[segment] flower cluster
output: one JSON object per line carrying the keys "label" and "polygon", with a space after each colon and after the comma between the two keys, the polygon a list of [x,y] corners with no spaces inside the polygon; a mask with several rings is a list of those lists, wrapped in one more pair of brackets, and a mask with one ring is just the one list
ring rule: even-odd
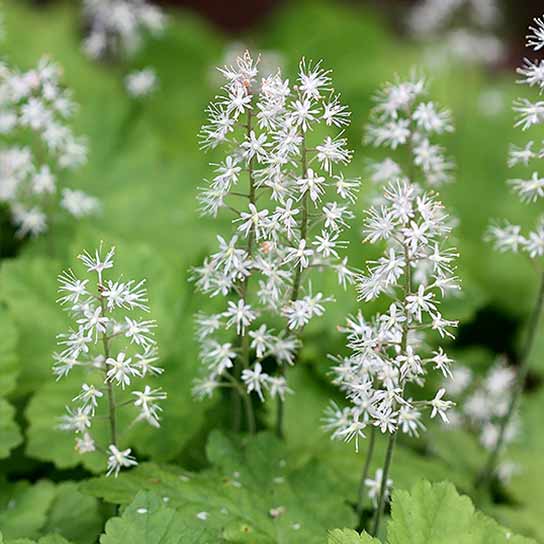
{"label": "flower cluster", "polygon": [[163,32],[165,25],[165,16],[160,8],[150,4],[145,0],[84,0],[83,5],[84,16],[88,25],[88,33],[83,45],[84,52],[91,58],[96,59],[112,56],[129,55],[135,52],[141,45],[143,37],[146,33],[156,36]]}
{"label": "flower cluster", "polygon": [[[505,49],[502,43],[495,33],[496,28],[502,17],[497,0],[420,0],[409,13],[408,26],[410,30],[418,39],[433,42],[428,52],[432,59],[446,61],[452,57],[463,62],[471,63],[494,64],[501,60],[504,55]],[[457,25],[458,20],[463,22],[462,26]]]}
{"label": "flower cluster", "polygon": [[[516,373],[513,368],[507,365],[504,357],[499,357],[483,377],[476,378],[470,368],[460,365],[456,365],[451,374],[444,379],[444,386],[449,396],[457,401],[459,409],[453,409],[450,418],[453,425],[462,425],[478,435],[480,442],[486,449],[491,450],[496,447],[500,430],[500,425],[508,410],[511,392],[516,378]],[[504,436],[504,445],[511,444],[520,434],[520,423],[518,415],[507,423]],[[508,480],[516,466],[508,461],[502,461],[497,468],[500,479]]]}
{"label": "flower cluster", "polygon": [[75,136],[68,124],[76,108],[69,91],[60,85],[60,67],[44,57],[35,69],[23,72],[12,69],[5,65],[0,65],[0,132],[3,136],[4,144],[0,149],[0,201],[8,204],[19,235],[38,235],[47,230],[56,194],[60,192],[60,205],[77,219],[95,212],[99,206],[97,199],[77,190],[65,188],[59,191],[58,185],[62,171],[76,169],[86,161],[86,146],[84,140]]}
{"label": "flower cluster", "polygon": [[392,83],[386,83],[375,97],[375,104],[370,114],[370,121],[366,128],[365,142],[378,147],[386,147],[393,152],[402,147],[407,147],[411,162],[403,168],[390,157],[380,162],[371,163],[371,181],[382,184],[396,177],[408,176],[411,182],[424,182],[431,186],[438,186],[451,180],[451,172],[454,166],[451,160],[445,157],[443,148],[432,141],[436,136],[454,131],[450,111],[439,107],[435,102],[425,99],[427,92],[425,79],[413,76],[410,80],[403,81],[398,78]]}
{"label": "flower cluster", "polygon": [[163,369],[157,366],[158,354],[154,337],[155,321],[141,318],[133,314],[149,311],[144,281],[106,279],[114,265],[114,247],[104,254],[102,247],[93,254],[85,252],[79,257],[91,278],[79,279],[71,269],[59,275],[59,302],[72,317],[75,326],[68,332],[58,335],[59,352],[54,355],[55,361],[53,371],[57,379],[64,378],[77,368],[85,374],[80,393],[73,400],[75,408],[68,407],[59,427],[64,430],[73,431],[76,435],[76,449],[81,453],[91,452],[100,449],[91,435],[91,428],[98,413],[109,419],[110,431],[110,442],[108,446],[108,474],[117,474],[122,467],[137,464],[130,454],[130,450],[118,450],[118,408],[132,406],[136,413],[134,422],[143,421],[158,428],[161,409],[159,402],[167,397],[160,388],[153,389],[147,384],[134,388],[137,383],[162,373]]}
{"label": "flower cluster", "polygon": [[[345,177],[335,170],[351,160],[351,153],[346,147],[346,140],[337,130],[349,123],[349,113],[331,86],[330,72],[315,64],[301,60],[297,81],[293,86],[279,72],[260,78],[258,64],[247,51],[234,65],[220,69],[227,82],[221,95],[208,108],[209,122],[202,128],[202,147],[214,149],[221,144],[228,148],[226,157],[214,166],[214,176],[201,191],[200,199],[203,212],[214,217],[223,210],[232,215],[233,234],[226,239],[218,235],[219,247],[194,273],[197,286],[212,297],[220,295],[229,299],[221,313],[198,316],[198,333],[206,375],[194,388],[199,396],[209,395],[229,379],[237,358],[243,362],[241,377],[247,393],[255,392],[262,400],[265,389],[273,396],[283,396],[288,390],[285,377],[266,374],[261,361],[270,356],[281,366],[293,364],[299,341],[295,335],[313,318],[322,315],[329,297],[311,289],[310,272],[333,269],[342,285],[353,280],[354,274],[340,257],[340,250],[346,245],[339,237],[352,216],[348,205],[354,201],[359,182]],[[312,131],[318,124],[337,133],[310,144]],[[236,345],[227,340],[232,330],[239,336]]]}
{"label": "flower cluster", "polygon": [[[536,222],[534,229],[523,233],[522,226],[505,221],[496,223],[490,226],[488,230],[488,239],[493,242],[496,249],[502,252],[510,251],[515,252],[524,251],[532,260],[544,256],[544,216]],[[526,98],[519,98],[514,101],[513,109],[519,116],[515,124],[525,132],[533,127],[544,125],[544,100],[532,101]],[[535,202],[544,196],[544,174],[541,174],[533,167],[531,174],[511,179],[509,183],[517,194],[522,202],[527,203]],[[537,160],[544,157],[544,149],[531,140],[521,146],[511,145],[509,152],[508,167],[513,168],[527,168]],[[524,78],[519,82],[537,88],[541,94],[544,90],[544,61],[532,61],[526,58],[522,67],[518,68],[518,73]],[[527,46],[535,51],[541,50],[544,46],[544,19],[536,18],[534,26],[530,27],[531,34],[527,35]]]}
{"label": "flower cluster", "polygon": [[342,409],[332,404],[324,420],[334,439],[355,440],[356,449],[367,427],[375,426],[385,433],[395,434],[398,430],[415,437],[425,428],[422,420],[423,410],[430,410],[431,419],[437,415],[447,422],[447,413],[454,403],[443,399],[445,389],[440,389],[432,400],[413,400],[413,386],[423,386],[428,371],[435,368],[445,376],[450,374],[451,360],[440,346],[432,352],[426,345],[426,332],[435,331],[442,337],[452,337],[450,329],[458,323],[444,318],[439,309],[440,298],[459,287],[454,272],[455,250],[444,246],[451,228],[450,223],[441,203],[431,194],[423,192],[419,186],[400,180],[387,185],[383,204],[369,209],[364,227],[365,241],[374,244],[384,240],[387,246],[383,255],[375,261],[369,261],[367,271],[358,278],[359,297],[366,302],[385,295],[392,300],[388,310],[366,321],[361,313],[348,319],[346,327],[341,330],[347,335],[347,344],[351,351],[348,357],[334,357],[334,383],[343,390],[351,405]]}

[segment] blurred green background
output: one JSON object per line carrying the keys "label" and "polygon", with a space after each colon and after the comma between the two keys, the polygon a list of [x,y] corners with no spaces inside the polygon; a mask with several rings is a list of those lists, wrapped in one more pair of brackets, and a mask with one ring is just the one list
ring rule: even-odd
{"label": "blurred green background", "polygon": [[[457,163],[455,182],[440,190],[445,204],[461,221],[455,235],[460,253],[459,271],[464,287],[463,295],[447,304],[444,314],[461,320],[458,338],[448,350],[465,364],[483,372],[499,354],[507,354],[513,365],[537,286],[537,275],[523,257],[498,254],[482,239],[490,220],[503,217],[526,224],[538,216],[538,206],[523,206],[508,188],[507,150],[510,142],[524,144],[529,138],[513,128],[512,98],[532,93],[516,84],[512,67],[494,69],[451,63],[425,68],[423,48],[398,32],[391,4],[385,12],[373,6],[322,1],[285,1],[245,31],[232,36],[191,10],[172,10],[165,37],[151,41],[134,57],[122,64],[96,64],[80,53],[81,21],[77,2],[54,2],[38,7],[20,0],[3,0],[5,35],[1,55],[24,70],[33,66],[46,53],[64,66],[64,78],[80,105],[75,130],[89,138],[89,164],[71,179],[73,185],[98,196],[104,205],[100,216],[77,224],[66,220],[48,237],[23,244],[15,258],[4,259],[0,271],[0,319],[4,341],[0,349],[0,427],[6,440],[0,446],[0,476],[10,481],[80,479],[101,467],[96,458],[76,456],[71,438],[51,428],[78,383],[55,383],[50,369],[56,334],[65,327],[65,318],[56,304],[56,276],[84,248],[92,249],[101,240],[118,247],[119,261],[127,276],[147,276],[154,316],[159,322],[158,339],[166,371],[162,385],[170,394],[164,408],[164,423],[160,430],[135,430],[130,440],[140,457],[163,461],[179,460],[190,468],[202,466],[204,440],[210,428],[224,425],[221,399],[197,404],[190,398],[190,386],[199,365],[191,315],[211,302],[193,292],[187,272],[215,247],[215,234],[229,231],[228,217],[214,221],[198,216],[196,191],[218,154],[205,155],[198,148],[197,135],[207,103],[214,95],[213,67],[220,64],[234,39],[256,50],[274,51],[281,57],[286,74],[294,74],[300,56],[321,60],[333,70],[335,86],[352,111],[352,125],[345,131],[356,156],[345,174],[363,177],[363,187],[349,235],[349,258],[358,267],[370,254],[360,241],[360,225],[371,184],[365,181],[367,161],[384,155],[362,145],[363,129],[376,89],[396,73],[406,77],[413,66],[421,66],[430,78],[431,97],[453,110],[456,131],[441,142]],[[292,386],[297,392],[287,403],[287,446],[300,464],[316,456],[337,476],[347,496],[354,496],[363,452],[356,455],[348,445],[332,443],[320,429],[321,412],[336,392],[328,385],[326,353],[342,351],[342,340],[335,327],[359,307],[353,291],[338,290],[333,277],[324,279],[318,289],[335,294],[336,302],[308,331],[301,364],[291,373]],[[541,382],[544,372],[544,337],[540,333],[523,404],[524,434],[510,456],[524,467],[498,499],[480,498],[479,506],[516,531],[544,541],[542,476],[544,439],[540,414],[544,406]],[[473,474],[483,460],[483,451],[468,433],[430,428],[423,445],[401,442],[392,476],[399,487],[407,487],[422,476],[432,480],[452,480],[461,491],[476,497],[472,484]],[[140,104],[128,99],[122,79],[130,70],[153,65],[161,82],[158,91]],[[260,412],[261,425],[265,427],[269,414]],[[491,113],[485,106],[492,100],[498,104]],[[38,523],[35,535],[46,529]]]}

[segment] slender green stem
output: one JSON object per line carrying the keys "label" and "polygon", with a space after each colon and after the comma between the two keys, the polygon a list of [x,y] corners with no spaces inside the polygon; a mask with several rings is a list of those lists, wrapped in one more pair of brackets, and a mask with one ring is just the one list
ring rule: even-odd
{"label": "slender green stem", "polygon": [[[301,240],[307,241],[309,213],[309,204],[308,200],[309,196],[308,190],[302,197],[302,213],[299,227]],[[307,177],[308,173],[308,169],[307,152],[305,135],[302,131],[301,160],[301,173],[303,178]],[[300,263],[296,270],[290,300],[294,301],[298,299],[301,283],[302,267]]]}
{"label": "slender green stem", "polygon": [[[382,471],[382,479],[377,508],[375,514],[371,535],[376,536],[379,530],[381,519],[383,516],[387,491],[387,482],[391,465],[398,430],[395,430],[389,437],[385,460]],[[408,343],[408,337],[410,329],[409,320],[409,313],[407,309],[407,297],[412,293],[412,274],[409,248],[404,244],[405,267],[404,270],[404,286],[403,301],[405,321],[403,323],[401,343],[401,353],[406,355]],[[404,385],[402,389],[404,392]]]}
{"label": "slender green stem", "polygon": [[[244,330],[238,337],[241,349],[240,360],[244,369],[248,369],[250,365],[250,346],[249,337]],[[249,394],[242,394],[246,415],[248,431],[253,434],[256,430],[254,410]],[[253,157],[248,162],[249,202],[254,205],[256,201],[256,190],[254,178]],[[250,258],[252,256],[255,237],[255,228],[253,224],[248,234],[247,247],[247,253]],[[243,301],[246,302],[249,280],[249,276],[245,276],[240,289],[240,295]],[[248,138],[252,129],[252,114],[250,109],[247,113],[247,124],[246,126]],[[233,412],[233,423],[236,423],[237,413]]]}
{"label": "slender green stem", "polygon": [[529,369],[530,357],[532,350],[544,304],[544,271],[540,279],[540,284],[538,293],[529,322],[526,340],[520,358],[520,365],[508,407],[508,408],[501,422],[497,441],[476,481],[476,486],[480,487],[488,484],[492,479],[500,452],[503,446],[507,427],[515,411],[521,395],[527,376]]}
{"label": "slender green stem", "polygon": [[358,494],[358,498],[356,510],[359,520],[359,526],[363,525],[362,524],[362,516],[364,503],[365,493],[365,481],[368,479],[370,467],[373,455],[375,442],[376,432],[376,427],[373,426],[370,432],[370,436],[369,441],[368,448],[359,485]]}
{"label": "slender green stem", "polygon": [[246,418],[248,430],[249,434],[255,434],[256,430],[256,425],[254,412],[250,395],[246,393],[242,395],[246,410]]}
{"label": "slender green stem", "polygon": [[237,387],[232,387],[230,392],[231,400],[232,428],[233,432],[237,433],[240,432],[241,424],[242,395]]}
{"label": "slender green stem", "polygon": [[[106,381],[108,404],[108,417],[110,425],[110,430],[111,444],[117,447],[117,421],[115,393],[111,381],[107,380],[107,368],[105,363],[110,356],[109,341],[107,334],[104,332],[102,335],[102,339],[104,355],[104,373],[106,376]],[[99,282],[99,297],[102,314],[104,317],[106,313],[106,307],[105,300],[101,293],[102,289],[102,281],[100,277]]]}
{"label": "slender green stem", "polygon": [[[283,421],[284,423],[284,402],[279,394],[277,397],[276,412],[276,425],[275,430],[277,438],[284,439]],[[280,372],[282,375],[285,373],[285,369],[282,367],[280,367]]]}
{"label": "slender green stem", "polygon": [[[299,228],[301,240],[307,240],[309,220],[309,195],[308,191],[302,196],[302,213]],[[278,394],[276,409],[276,435],[280,438],[284,438],[284,422],[285,410],[284,401]],[[301,129],[301,136],[302,140],[301,147],[301,174],[304,179],[308,174],[308,150],[306,146],[306,139],[305,134]],[[302,267],[300,263],[296,270],[290,297],[290,301],[296,301],[299,296],[302,280]],[[281,367],[280,371],[282,375],[285,375],[285,368]]]}
{"label": "slender green stem", "polygon": [[385,505],[385,501],[387,493],[387,481],[392,460],[394,448],[396,442],[397,430],[390,435],[383,468],[382,479],[379,498],[377,507],[374,518],[371,536],[377,536],[379,530],[381,519],[383,515]]}

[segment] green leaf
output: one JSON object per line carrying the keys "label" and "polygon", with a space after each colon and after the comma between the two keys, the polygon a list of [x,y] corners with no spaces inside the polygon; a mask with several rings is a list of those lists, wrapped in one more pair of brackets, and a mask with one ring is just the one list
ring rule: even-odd
{"label": "green leaf", "polygon": [[47,520],[42,529],[42,534],[55,533],[77,544],[92,544],[96,542],[103,526],[103,520],[100,513],[97,499],[81,493],[76,482],[65,482],[58,485],[56,489],[56,495],[47,515]]}
{"label": "green leaf", "polygon": [[23,481],[12,484],[0,480],[0,527],[6,540],[20,537],[33,538],[38,537],[47,520],[47,513],[55,497],[55,486],[49,481],[40,481],[34,484]]}
{"label": "green leaf", "polygon": [[8,457],[11,450],[17,446],[22,442],[22,436],[18,426],[14,420],[15,410],[6,400],[0,397],[0,459]]}
{"label": "green leaf", "polygon": [[52,354],[56,346],[56,335],[66,328],[67,319],[55,304],[57,297],[57,276],[61,270],[60,263],[42,258],[20,258],[15,260],[4,262],[0,271],[0,298],[7,304],[10,315],[14,321],[21,339],[18,345],[18,355],[22,363],[17,394],[25,394],[34,390],[44,382],[51,379]]}
{"label": "green leaf", "polygon": [[387,527],[387,544],[513,544],[530,544],[531,540],[513,535],[507,530],[501,527],[493,520],[480,512],[476,512],[472,503],[468,497],[459,495],[453,485],[447,482],[432,484],[425,480],[415,485],[410,492],[399,490],[393,493],[392,510],[392,518]]}
{"label": "green leaf", "polygon": [[36,540],[32,540],[25,538],[9,540],[2,541],[2,536],[0,532],[0,544],[72,544],[67,540],[59,535],[47,535]]}
{"label": "green leaf", "polygon": [[335,529],[329,533],[328,540],[328,544],[379,544],[379,540],[369,536],[366,532],[359,534],[355,531],[350,529]]}
{"label": "green leaf", "polygon": [[120,518],[112,518],[107,522],[105,534],[100,538],[100,544],[182,544],[186,543],[197,544],[207,544],[213,541],[213,531],[206,527],[205,521],[197,519],[198,523],[173,509],[166,506],[163,500],[150,492],[143,491],[138,493],[135,499],[125,510]]}
{"label": "green leaf", "polygon": [[17,331],[12,319],[5,307],[0,306],[0,329],[2,332],[2,342],[0,346],[0,397],[10,393],[14,390],[17,376],[19,371],[17,353]]}
{"label": "green leaf", "polygon": [[51,542],[51,544],[65,542],[65,538],[76,544],[90,544],[96,542],[103,526],[103,522],[97,499],[80,493],[76,482],[64,482],[56,486],[49,481],[43,480],[33,484],[23,481],[11,485],[4,481],[0,482],[0,527],[6,540],[11,543],[11,539],[21,538],[30,539],[40,538],[39,542]]}
{"label": "green leaf", "polygon": [[118,479],[98,478],[82,484],[82,490],[115,503],[128,504],[141,489],[151,491],[173,508],[181,512],[198,527],[203,523],[199,516],[206,516],[206,525],[214,529],[215,541],[265,543],[321,543],[327,530],[340,523],[348,527],[355,523],[353,511],[344,502],[344,498],[330,474],[321,466],[312,462],[297,468],[290,459],[283,444],[274,437],[265,433],[249,439],[245,445],[214,431],[208,441],[207,454],[212,467],[200,473],[190,474],[176,468],[146,464],[120,475]]}

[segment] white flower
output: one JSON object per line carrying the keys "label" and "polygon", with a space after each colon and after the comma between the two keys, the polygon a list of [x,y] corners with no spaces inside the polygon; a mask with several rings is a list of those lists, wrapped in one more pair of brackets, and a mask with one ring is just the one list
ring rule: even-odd
{"label": "white flower", "polygon": [[89,411],[87,412],[94,416],[95,409],[97,406],[99,398],[103,397],[103,393],[98,389],[94,385],[82,384],[82,389],[81,393],[72,399],[75,402],[79,400],[83,402],[83,409]]}
{"label": "white flower", "polygon": [[534,125],[540,124],[544,122],[544,101],[532,102],[530,100],[523,98],[516,98],[513,103],[513,110],[519,114],[519,117],[514,126],[519,127],[524,131],[529,129]]}
{"label": "white flower", "polygon": [[330,70],[324,70],[321,66],[321,62],[312,65],[312,62],[308,62],[303,58],[300,63],[299,68],[299,89],[308,98],[316,99],[320,97],[322,93],[330,90],[329,86],[331,81],[329,74],[330,74]]}
{"label": "white flower", "polygon": [[108,381],[116,381],[123,389],[131,383],[131,378],[134,376],[139,376],[139,370],[132,364],[132,358],[126,358],[126,354],[124,352],[120,352],[115,358],[110,357],[106,359],[106,364],[112,367],[107,372],[107,377]]}
{"label": "white flower", "polygon": [[246,386],[248,393],[255,391],[261,400],[264,400],[262,389],[263,387],[267,387],[269,376],[263,372],[261,364],[257,362],[253,369],[244,369],[242,372],[242,381]]}
{"label": "white flower", "polygon": [[[368,478],[364,481],[364,485],[368,488],[368,496],[371,500],[375,508],[377,507],[377,502],[381,492],[381,488],[383,479],[383,471],[381,468],[376,471],[374,479]],[[393,480],[388,478],[386,484],[385,492],[386,491],[385,499],[388,500],[393,484]]]}
{"label": "white flower", "polygon": [[60,204],[66,210],[73,216],[77,218],[80,218],[95,214],[100,208],[100,202],[98,199],[78,190],[73,190],[66,188],[62,192],[62,198]]}
{"label": "white flower", "polygon": [[94,441],[92,437],[89,433],[84,433],[82,437],[76,438],[76,450],[81,454],[93,452],[97,449]]}
{"label": "white flower", "polygon": [[310,167],[307,172],[307,177],[297,179],[296,183],[299,188],[301,196],[306,195],[304,194],[309,193],[310,198],[314,203],[321,198],[324,193],[325,177],[316,175]]}
{"label": "white flower", "polygon": [[262,324],[259,328],[248,333],[252,339],[250,347],[256,351],[256,356],[258,359],[262,358],[267,350],[271,346],[273,338],[272,334],[268,330],[265,324]]}
{"label": "white flower", "polygon": [[544,177],[540,177],[539,172],[533,172],[531,179],[527,180],[521,179],[517,179],[509,180],[510,183],[518,193],[523,202],[533,202],[544,195]]}
{"label": "white flower", "polygon": [[292,247],[288,248],[285,260],[285,262],[289,262],[294,261],[295,264],[299,266],[303,269],[309,266],[311,257],[313,256],[314,252],[311,248],[307,248],[306,245],[307,243],[305,239],[301,239],[297,247]]}
{"label": "white flower", "polygon": [[63,272],[57,277],[60,284],[59,291],[64,294],[56,301],[62,305],[67,304],[75,304],[79,302],[80,298],[84,297],[89,294],[87,290],[88,279],[84,280],[79,280],[71,270]]}
{"label": "white flower", "polygon": [[509,251],[516,252],[518,251],[519,247],[525,243],[525,239],[521,234],[521,226],[506,223],[503,225],[492,225],[488,228],[487,239],[493,242],[495,249],[501,252]]}
{"label": "white flower", "polygon": [[126,316],[125,319],[126,328],[125,335],[132,342],[139,346],[146,348],[154,344],[153,331],[152,329],[156,327],[156,322],[153,320],[134,320]]}
{"label": "white flower", "polygon": [[338,138],[333,139],[327,136],[324,142],[316,146],[317,154],[317,160],[319,161],[321,168],[330,174],[332,171],[333,165],[338,163],[345,164],[349,163],[351,160],[351,152],[345,148],[347,141],[345,138]]}
{"label": "white flower", "polygon": [[248,326],[256,319],[257,315],[252,309],[250,305],[245,303],[244,299],[240,299],[237,304],[229,301],[227,310],[222,315],[227,318],[226,326],[231,327],[234,323],[236,326],[237,334],[243,335],[247,326]]}
{"label": "white flower", "polygon": [[152,390],[150,386],[146,385],[143,391],[133,391],[132,393],[136,398],[133,405],[140,409],[140,414],[138,419],[144,419],[151,425],[155,427],[160,427],[159,418],[159,412],[163,410],[161,408],[157,403],[158,401],[166,399],[167,395],[160,388]]}
{"label": "white flower", "polygon": [[67,414],[61,418],[58,428],[62,430],[66,430],[73,431],[77,433],[84,433],[91,425],[91,414],[86,408],[78,408],[74,411],[67,407]]}
{"label": "white flower", "polygon": [[544,47],[544,18],[535,18],[533,19],[535,26],[530,26],[529,30],[533,32],[527,36],[527,47],[531,47],[534,51],[538,51]]}
{"label": "white flower", "polygon": [[45,213],[41,211],[38,207],[33,207],[29,209],[26,209],[20,206],[15,206],[12,210],[14,222],[17,226],[17,235],[20,237],[24,237],[30,235],[34,237],[44,233],[47,229],[47,219]]}
{"label": "white flower", "polygon": [[214,374],[221,375],[226,369],[231,368],[236,357],[236,353],[232,348],[232,344],[228,343],[220,344],[212,340],[203,346],[203,358],[209,365]]}
{"label": "white flower", "polygon": [[432,102],[423,103],[422,101],[416,108],[412,116],[418,127],[430,133],[434,132],[439,134],[444,132],[448,132],[453,130],[450,119],[450,112],[447,110],[437,111],[436,105]]}
{"label": "white flower", "polygon": [[98,273],[100,280],[104,271],[112,268],[114,263],[113,258],[115,254],[115,247],[113,247],[107,252],[105,256],[102,256],[102,246],[96,250],[94,256],[85,251],[77,257],[83,262],[86,267],[88,272],[96,272]]}
{"label": "white flower", "polygon": [[131,454],[131,449],[119,450],[114,444],[110,444],[108,448],[109,452],[107,463],[107,470],[106,475],[109,476],[113,474],[116,478],[117,477],[121,469],[137,465],[135,458]]}
{"label": "white flower", "polygon": [[253,232],[256,240],[260,239],[264,236],[264,232],[266,228],[266,223],[265,221],[269,213],[267,209],[260,210],[259,212],[254,204],[250,203],[249,206],[249,212],[240,212],[240,218],[236,220],[241,222],[238,229],[245,237],[249,236],[250,232]]}
{"label": "white flower", "polygon": [[444,422],[448,423],[447,410],[451,408],[455,404],[451,401],[447,401],[441,400],[446,391],[443,387],[437,393],[434,399],[429,403],[432,407],[431,418],[433,418],[438,414]]}
{"label": "white flower", "polygon": [[125,81],[125,85],[128,93],[133,97],[138,98],[147,96],[151,94],[156,90],[158,83],[156,72],[151,68],[147,68],[133,72],[126,76]]}

